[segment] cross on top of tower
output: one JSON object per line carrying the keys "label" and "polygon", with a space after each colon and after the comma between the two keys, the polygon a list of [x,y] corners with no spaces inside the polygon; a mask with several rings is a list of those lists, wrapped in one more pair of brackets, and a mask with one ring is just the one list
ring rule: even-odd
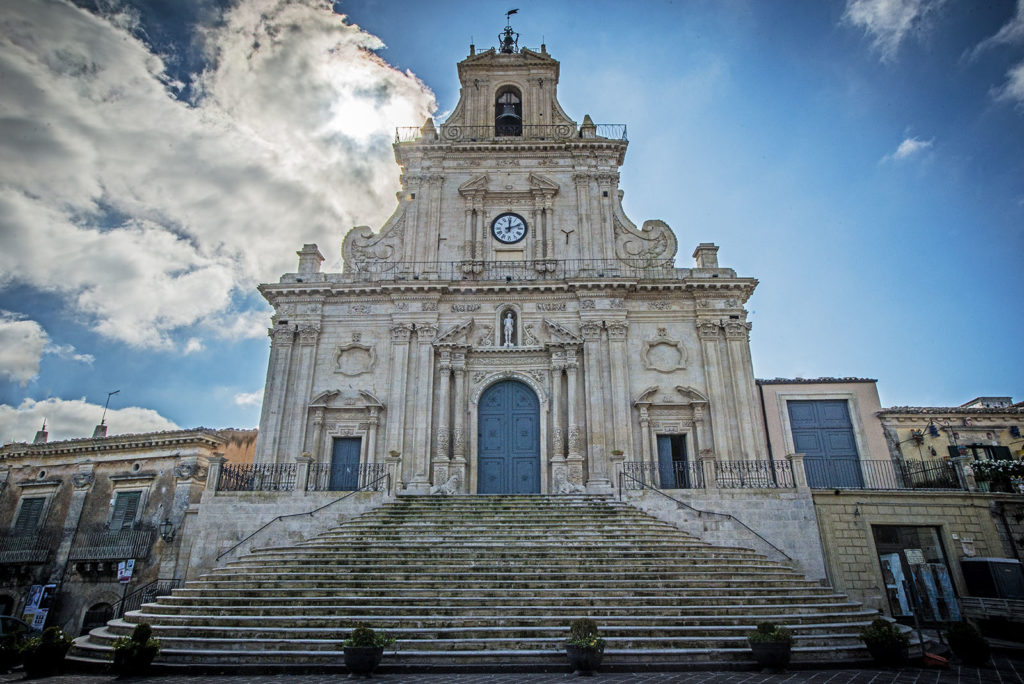
{"label": "cross on top of tower", "polygon": [[513,9],[506,12],[506,25],[503,31],[499,36],[499,50],[501,53],[512,54],[518,51],[518,40],[519,34],[513,30],[510,24],[510,17],[518,12],[518,9]]}

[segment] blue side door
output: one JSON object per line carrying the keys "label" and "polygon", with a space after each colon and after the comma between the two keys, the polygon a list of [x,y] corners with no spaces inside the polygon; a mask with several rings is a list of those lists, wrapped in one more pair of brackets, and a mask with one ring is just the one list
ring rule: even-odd
{"label": "blue side door", "polygon": [[361,437],[353,438],[335,438],[333,444],[329,489],[333,491],[351,491],[358,488],[358,480],[361,443]]}
{"label": "blue side door", "polygon": [[674,469],[671,440],[670,435],[657,435],[658,467],[660,487],[665,489],[676,488],[676,481]]}
{"label": "blue side door", "polygon": [[843,400],[787,401],[794,442],[795,452],[805,454],[804,462],[809,485],[813,488],[858,488],[863,486],[863,478],[847,401]]}

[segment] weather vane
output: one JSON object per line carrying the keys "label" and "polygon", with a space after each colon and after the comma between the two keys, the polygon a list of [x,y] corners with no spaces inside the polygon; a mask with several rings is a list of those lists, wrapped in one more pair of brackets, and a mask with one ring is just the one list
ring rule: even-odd
{"label": "weather vane", "polygon": [[110,397],[119,393],[121,390],[116,390],[114,391],[108,392],[106,401],[100,424],[105,426],[105,417],[107,410],[109,406]]}
{"label": "weather vane", "polygon": [[499,36],[500,52],[508,54],[515,53],[518,49],[518,40],[519,34],[513,31],[510,24],[510,17],[518,12],[518,9],[513,9],[506,12],[506,25],[503,31]]}

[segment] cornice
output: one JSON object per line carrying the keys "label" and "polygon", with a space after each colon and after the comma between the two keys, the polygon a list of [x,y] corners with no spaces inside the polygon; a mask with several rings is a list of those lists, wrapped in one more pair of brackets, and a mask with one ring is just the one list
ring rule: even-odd
{"label": "cornice", "polygon": [[6,445],[0,450],[0,459],[4,460],[13,458],[50,456],[69,454],[121,451],[163,447],[175,447],[185,445],[203,445],[214,448],[227,443],[226,439],[218,435],[216,431],[208,428],[197,428],[190,430],[118,435],[104,438],[83,438],[37,444],[18,443]]}

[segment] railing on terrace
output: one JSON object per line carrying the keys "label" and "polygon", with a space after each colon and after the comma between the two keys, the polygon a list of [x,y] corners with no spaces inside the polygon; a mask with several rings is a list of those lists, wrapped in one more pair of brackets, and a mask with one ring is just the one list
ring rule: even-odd
{"label": "railing on terrace", "polygon": [[358,490],[383,491],[386,484],[386,478],[381,477],[387,474],[388,469],[386,463],[361,463],[357,465],[333,469],[331,463],[311,463],[309,469],[309,473],[306,485],[307,491],[353,491]]}
{"label": "railing on terrace", "polygon": [[889,460],[831,459],[804,458],[804,464],[810,488],[827,489],[904,490],[911,489],[965,489],[953,463],[948,461],[907,461],[902,463]]}
{"label": "railing on terrace", "polygon": [[48,530],[26,535],[8,535],[0,536],[0,564],[43,564],[48,560],[52,552],[60,543],[61,531]]}
{"label": "railing on terrace", "polygon": [[[446,142],[471,142],[494,141],[503,143],[555,141],[566,141],[576,139],[585,139],[628,140],[626,124],[596,124],[593,135],[570,124],[547,124],[510,126],[441,124],[435,133],[435,140]],[[395,143],[419,141],[423,139],[422,129],[415,127],[397,127],[395,137]]]}
{"label": "railing on terrace", "polygon": [[294,491],[297,473],[297,464],[224,464],[216,491]]}
{"label": "railing on terrace", "polygon": [[727,489],[768,488],[791,488],[795,486],[790,462],[786,460],[754,460],[720,461],[716,460],[714,464],[717,487]]}
{"label": "railing on terrace", "polygon": [[700,464],[687,461],[674,461],[671,466],[663,468],[656,464],[636,462],[622,462],[622,468],[624,473],[629,476],[625,481],[627,488],[641,488],[645,486],[666,489],[695,489],[704,487],[703,473]]}
{"label": "railing on terrace", "polygon": [[541,281],[572,279],[600,279],[623,278],[642,280],[682,280],[689,276],[691,270],[675,267],[673,259],[655,258],[638,259],[616,259],[612,260],[590,259],[505,261],[477,261],[473,260],[408,262],[402,261],[378,262],[357,262],[354,269],[347,269],[343,274],[346,280],[359,282],[402,281],[501,281],[506,282]]}
{"label": "railing on terrace", "polygon": [[142,559],[147,557],[155,541],[156,529],[150,526],[138,525],[134,527],[112,531],[104,527],[87,529],[80,529],[76,536],[70,552],[69,561],[86,561]]}

